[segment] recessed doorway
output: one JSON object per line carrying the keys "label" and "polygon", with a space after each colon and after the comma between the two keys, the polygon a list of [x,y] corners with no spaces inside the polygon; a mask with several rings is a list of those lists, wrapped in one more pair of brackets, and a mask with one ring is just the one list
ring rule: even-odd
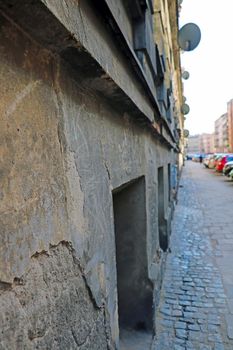
{"label": "recessed doorway", "polygon": [[158,218],[159,240],[160,246],[163,251],[166,251],[168,247],[168,242],[167,225],[167,221],[165,218],[165,200],[164,179],[164,168],[159,166],[158,171]]}
{"label": "recessed doorway", "polygon": [[118,189],[113,192],[114,221],[115,227],[117,278],[118,302],[118,309],[120,336],[120,350],[146,350],[150,348],[152,338],[153,320],[153,287],[151,282],[148,277],[147,243],[146,222],[146,210],[145,179],[143,177]]}

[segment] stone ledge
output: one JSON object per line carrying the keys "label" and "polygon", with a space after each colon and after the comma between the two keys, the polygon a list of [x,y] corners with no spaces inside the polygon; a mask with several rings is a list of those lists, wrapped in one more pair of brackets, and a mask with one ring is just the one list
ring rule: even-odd
{"label": "stone ledge", "polygon": [[[78,73],[83,83],[108,99],[115,108],[131,114],[144,125],[148,126],[150,130],[160,141],[170,148],[175,148],[175,141],[172,133],[166,121],[159,115],[159,111],[155,109],[156,107],[156,98],[154,107],[142,100],[137,103],[136,93],[134,100],[114,79],[111,75],[111,72],[107,73],[96,59],[83,45],[77,38],[48,7],[46,2],[39,1],[19,0],[7,0],[0,4],[0,9],[3,15],[14,21],[30,36],[55,54],[57,54],[69,63]],[[149,86],[146,96],[142,86],[139,95],[144,92],[144,99],[152,98]],[[154,116],[163,126],[162,128],[155,128]],[[133,67],[132,58],[129,60],[131,63],[130,70]],[[162,129],[167,131],[162,133]],[[136,92],[138,86],[135,89]]]}

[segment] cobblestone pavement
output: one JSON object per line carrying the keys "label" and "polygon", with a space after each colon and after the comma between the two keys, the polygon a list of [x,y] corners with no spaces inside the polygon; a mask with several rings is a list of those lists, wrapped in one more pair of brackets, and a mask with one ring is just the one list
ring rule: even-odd
{"label": "cobblestone pavement", "polygon": [[171,238],[171,251],[168,255],[161,297],[156,319],[156,340],[152,350],[233,350],[233,184],[224,177],[204,168],[201,164],[186,161],[180,185],[178,200],[173,222],[173,232]]}

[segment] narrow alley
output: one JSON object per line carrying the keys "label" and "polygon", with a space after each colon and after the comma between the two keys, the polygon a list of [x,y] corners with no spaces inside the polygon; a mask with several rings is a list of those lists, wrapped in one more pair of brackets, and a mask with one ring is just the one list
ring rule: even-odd
{"label": "narrow alley", "polygon": [[173,232],[171,238],[171,251],[168,255],[160,302],[157,315],[156,328],[157,337],[154,349],[161,350],[173,349],[178,350],[233,350],[233,344],[233,221],[233,183],[228,181],[225,177],[210,170],[205,169],[202,164],[187,161],[184,168],[179,190],[178,203],[176,207],[173,223]]}

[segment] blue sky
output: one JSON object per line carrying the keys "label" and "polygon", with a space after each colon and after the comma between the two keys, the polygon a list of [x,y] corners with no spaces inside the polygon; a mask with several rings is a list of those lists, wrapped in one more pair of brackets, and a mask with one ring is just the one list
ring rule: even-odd
{"label": "blue sky", "polygon": [[189,71],[190,75],[189,80],[184,81],[184,94],[190,107],[190,112],[187,116],[185,127],[193,134],[205,132],[213,132],[214,128],[214,121],[221,115],[227,111],[227,101],[233,98],[233,0],[221,0],[221,2],[216,0],[183,0],[182,7],[180,14],[180,27],[186,23],[193,22],[199,25],[202,33],[202,37],[200,45],[193,51],[181,54],[182,67]]}

